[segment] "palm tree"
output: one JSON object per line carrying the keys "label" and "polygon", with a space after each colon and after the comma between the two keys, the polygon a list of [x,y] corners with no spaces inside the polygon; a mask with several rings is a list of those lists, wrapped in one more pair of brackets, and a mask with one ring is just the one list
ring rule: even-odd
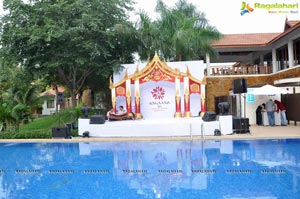
{"label": "palm tree", "polygon": [[8,104],[3,102],[1,102],[0,105],[0,131],[5,131],[7,126],[7,124],[11,123],[13,120],[13,119],[10,113],[11,113],[11,110]]}
{"label": "palm tree", "polygon": [[12,112],[13,116],[19,121],[23,120],[28,121],[31,117],[33,113],[34,112],[41,106],[42,100],[41,102],[42,97],[40,97],[38,92],[39,90],[38,86],[34,85],[30,85],[27,89],[17,90],[14,94],[14,100],[18,103],[13,107]]}
{"label": "palm tree", "polygon": [[[192,4],[188,4],[186,0],[180,0],[176,3],[174,8],[168,8],[161,0],[157,0],[156,11],[160,14],[160,18],[153,22],[146,16],[141,15],[141,24],[139,31],[143,34],[139,35],[142,41],[143,47],[147,46],[147,50],[153,53],[153,51],[157,51],[166,59],[172,61],[178,61],[199,59],[206,53],[213,55],[214,51],[210,44],[214,41],[217,40],[221,37],[221,33],[214,27],[209,25],[204,13],[197,11],[196,7]],[[143,42],[145,40],[148,42]]]}
{"label": "palm tree", "polygon": [[17,130],[20,123],[28,121],[31,117],[33,112],[39,107],[41,106],[41,98],[38,93],[38,87],[34,85],[32,85],[27,88],[20,89],[16,88],[11,88],[2,94],[1,99],[2,103],[0,105],[0,122],[1,124],[6,126],[10,126],[12,131],[13,131]]}
{"label": "palm tree", "polygon": [[146,12],[142,11],[138,14],[140,19],[136,24],[136,26],[138,30],[137,35],[140,40],[140,44],[138,50],[139,56],[140,56],[142,60],[146,60],[154,55],[156,50],[160,49],[160,38],[159,40],[160,34],[156,22],[153,22]]}

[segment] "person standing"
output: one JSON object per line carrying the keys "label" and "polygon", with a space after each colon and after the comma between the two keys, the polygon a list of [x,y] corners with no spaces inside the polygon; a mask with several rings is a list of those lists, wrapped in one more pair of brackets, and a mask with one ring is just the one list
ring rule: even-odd
{"label": "person standing", "polygon": [[266,102],[266,110],[268,118],[269,124],[270,126],[274,126],[275,124],[275,120],[274,111],[276,110],[276,106],[273,100],[271,98],[270,100]]}
{"label": "person standing", "polygon": [[260,105],[259,105],[256,110],[256,123],[257,125],[261,125],[263,124],[262,113],[263,112],[265,111],[265,105],[264,103]]}
{"label": "person standing", "polygon": [[281,124],[282,126],[286,126],[287,125],[286,112],[286,108],[280,101],[276,100],[274,101],[277,107],[277,110],[275,111],[279,112],[280,111],[281,120]]}

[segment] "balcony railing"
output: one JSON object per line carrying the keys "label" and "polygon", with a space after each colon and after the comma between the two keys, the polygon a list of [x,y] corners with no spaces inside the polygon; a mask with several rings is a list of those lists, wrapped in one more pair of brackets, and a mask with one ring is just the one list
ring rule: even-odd
{"label": "balcony railing", "polygon": [[234,65],[230,67],[226,66],[215,66],[211,67],[210,75],[212,76],[225,75],[245,75],[262,74],[268,74],[272,73],[272,66],[256,65],[244,65],[246,66],[240,65]]}

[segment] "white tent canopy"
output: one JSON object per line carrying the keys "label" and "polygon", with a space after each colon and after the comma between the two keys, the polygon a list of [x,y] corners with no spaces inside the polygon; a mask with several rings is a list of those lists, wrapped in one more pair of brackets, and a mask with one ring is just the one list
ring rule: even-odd
{"label": "white tent canopy", "polygon": [[265,85],[261,87],[255,89],[249,92],[248,93],[248,94],[259,95],[266,95],[283,94],[287,94],[292,92],[275,86],[274,86],[268,84],[266,85]]}

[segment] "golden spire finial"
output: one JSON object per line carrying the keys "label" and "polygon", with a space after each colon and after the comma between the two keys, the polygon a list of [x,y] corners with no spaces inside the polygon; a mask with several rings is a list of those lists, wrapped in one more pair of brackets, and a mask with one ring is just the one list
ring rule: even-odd
{"label": "golden spire finial", "polygon": [[138,75],[139,71],[139,64],[137,64],[135,71],[133,75],[134,78]]}
{"label": "golden spire finial", "polygon": [[186,71],[187,75],[190,75],[190,71],[188,65],[186,65]]}
{"label": "golden spire finial", "polygon": [[156,50],[155,53],[155,54],[152,60],[160,60],[158,55]]}
{"label": "golden spire finial", "polygon": [[127,79],[128,77],[128,68],[126,68],[124,78]]}
{"label": "golden spire finial", "polygon": [[206,85],[207,84],[206,77],[207,76],[204,76],[201,82],[201,84]]}
{"label": "golden spire finial", "polygon": [[110,85],[109,83],[110,87],[109,85],[110,89],[112,89],[114,87],[112,79],[112,75],[111,74],[109,80],[110,78]]}
{"label": "golden spire finial", "polygon": [[136,73],[140,72],[139,71],[139,64],[137,64],[135,72]]}

